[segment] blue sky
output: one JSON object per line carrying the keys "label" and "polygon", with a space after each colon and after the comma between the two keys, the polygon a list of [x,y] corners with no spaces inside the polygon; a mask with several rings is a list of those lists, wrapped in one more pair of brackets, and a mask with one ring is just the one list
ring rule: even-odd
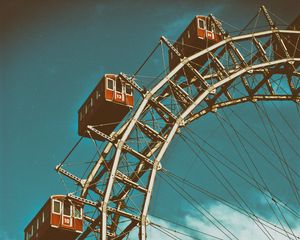
{"label": "blue sky", "polygon": [[[0,158],[1,164],[0,185],[1,189],[0,212],[0,239],[22,239],[24,227],[51,194],[64,193],[64,189],[54,168],[62,159],[77,139],[77,110],[104,73],[133,73],[156,43],[162,34],[174,40],[196,14],[206,15],[210,13],[238,27],[244,26],[259,8],[260,1],[216,0],[192,1],[128,1],[59,1],[15,0],[5,1],[0,2],[1,21],[0,72]],[[289,22],[299,13],[300,4],[298,0],[274,1],[264,1],[272,12]],[[287,110],[287,117],[294,123],[295,116]],[[172,157],[173,150],[166,155],[167,164]],[[241,109],[245,116],[250,113]]]}

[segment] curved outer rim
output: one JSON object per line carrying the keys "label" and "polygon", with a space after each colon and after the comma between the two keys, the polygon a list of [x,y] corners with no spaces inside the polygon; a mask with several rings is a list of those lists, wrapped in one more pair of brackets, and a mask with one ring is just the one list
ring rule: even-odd
{"label": "curved outer rim", "polygon": [[[119,162],[122,150],[122,147],[133,129],[137,121],[141,115],[149,100],[156,92],[174,76],[176,72],[177,72],[189,62],[203,55],[232,41],[239,41],[249,39],[255,37],[261,37],[276,33],[300,34],[300,31],[286,30],[278,30],[275,29],[271,30],[227,38],[220,42],[189,57],[185,58],[155,86],[151,90],[147,92],[143,100],[140,104],[135,113],[121,139],[118,141],[117,148],[113,162],[102,205],[102,213],[101,236],[103,240],[107,240],[107,208]],[[184,118],[197,106],[201,103],[204,98],[212,91],[246,72],[256,69],[264,67],[276,65],[282,63],[295,62],[300,62],[300,58],[284,58],[282,59],[273,61],[250,66],[242,69],[234,73],[228,77],[216,83],[202,93],[180,116],[172,128],[167,139],[161,148],[156,159],[154,161],[154,166],[152,170],[147,192],[142,212],[141,235],[141,239],[146,239],[146,218],[149,206],[157,168],[167,148],[175,134],[178,128],[183,122]]]}
{"label": "curved outer rim", "polygon": [[217,83],[213,85],[202,93],[179,117],[175,124],[173,126],[166,140],[160,150],[160,151],[154,161],[154,166],[152,169],[148,187],[148,192],[147,192],[142,214],[142,220],[141,235],[142,239],[146,239],[146,219],[148,212],[152,191],[153,188],[157,170],[157,168],[167,148],[171,142],[179,127],[183,124],[184,120],[202,101],[212,90],[217,88],[248,71],[267,66],[277,65],[278,64],[293,61],[299,61],[300,63],[300,58],[291,58],[289,59],[283,59],[265,63],[263,64],[252,65],[251,67],[245,68],[240,70],[228,77]]}

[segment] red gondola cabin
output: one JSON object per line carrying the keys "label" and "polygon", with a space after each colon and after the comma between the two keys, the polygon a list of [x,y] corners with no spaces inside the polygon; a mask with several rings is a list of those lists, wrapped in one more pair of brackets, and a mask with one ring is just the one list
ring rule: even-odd
{"label": "red gondola cabin", "polygon": [[62,195],[52,195],[49,199],[38,213],[33,219],[27,226],[24,231],[25,236],[25,240],[71,240],[75,239],[82,233],[83,229],[83,213],[82,204],[78,202],[70,201],[66,196]]}
{"label": "red gondola cabin", "polygon": [[[131,86],[123,81],[118,75],[112,74],[105,74],[96,87],[85,102],[81,107],[78,112],[78,132],[80,136],[91,137],[87,132],[87,125],[92,125],[105,134],[110,135],[111,133],[119,123],[133,107],[134,102],[133,91]],[[102,141],[103,139],[98,135],[92,132],[89,132],[93,138]]]}
{"label": "red gondola cabin", "polygon": [[[211,17],[197,15],[192,21],[180,36],[174,44],[174,47],[182,54],[186,57],[188,57],[224,39],[221,33],[210,18]],[[180,59],[169,49],[169,65],[170,71],[176,67],[180,63]],[[196,69],[200,68],[206,60],[206,57],[202,57],[194,60],[195,64],[191,63]],[[185,69],[185,71],[179,71],[176,76],[178,77],[186,75],[189,75],[190,71]],[[187,77],[192,77],[191,75]]]}

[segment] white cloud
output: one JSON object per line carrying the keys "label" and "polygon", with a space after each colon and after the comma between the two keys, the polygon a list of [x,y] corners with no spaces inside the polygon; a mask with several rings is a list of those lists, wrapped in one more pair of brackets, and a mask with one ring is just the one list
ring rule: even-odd
{"label": "white cloud", "polygon": [[[240,213],[235,211],[228,207],[223,205],[215,204],[217,205],[213,205],[208,209],[210,213],[232,232],[237,239],[248,240],[262,240],[269,239],[262,231],[259,227],[263,227],[260,225],[256,225],[253,220],[246,216]],[[184,217],[184,225],[222,239],[230,239],[210,222],[206,217],[191,214]],[[286,236],[286,233],[282,230],[264,222],[264,226],[268,231],[272,238],[276,240],[280,240],[295,239],[292,235]],[[149,227],[149,239],[164,239],[168,240],[172,238],[166,235],[153,227]],[[168,228],[174,229],[174,225],[173,225],[168,222],[158,219],[154,217],[151,217],[150,220],[155,223]],[[295,226],[292,230],[298,239],[300,236],[300,222],[297,224],[293,226]],[[200,239],[209,240],[214,239],[214,238],[198,233],[193,236]],[[176,227],[177,232],[182,232],[186,234],[191,235],[186,229],[180,227]],[[181,239],[193,239],[188,237],[174,233],[177,236]],[[275,224],[277,222],[273,219],[268,219],[268,221]],[[284,225],[286,231],[291,232],[288,227]],[[227,232],[227,235],[234,239],[234,237]],[[226,231],[223,227],[219,227],[225,232]],[[279,224],[276,225],[281,228]],[[274,231],[275,228],[278,231]]]}

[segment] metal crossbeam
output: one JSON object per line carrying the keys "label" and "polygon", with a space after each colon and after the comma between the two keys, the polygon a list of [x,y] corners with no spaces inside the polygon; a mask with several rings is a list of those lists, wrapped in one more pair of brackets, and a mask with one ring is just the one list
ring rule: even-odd
{"label": "metal crossbeam", "polygon": [[[97,202],[93,201],[83,198],[77,196],[71,193],[67,195],[69,199],[70,198],[76,200],[84,204],[85,204],[98,208],[98,210],[102,212],[102,202]],[[125,212],[126,211],[119,210],[115,208],[111,207],[107,207],[107,211],[110,213],[115,213],[127,218],[135,221],[139,221],[140,219],[141,218],[133,214]]]}
{"label": "metal crossbeam", "polygon": [[170,80],[169,82],[171,89],[173,95],[179,104],[180,104],[183,109],[185,109],[193,103],[193,101],[185,91],[180,86],[176,84],[172,81]]}
{"label": "metal crossbeam", "polygon": [[[284,53],[286,58],[290,58],[290,56],[286,47],[281,37],[278,32],[274,32],[274,34],[276,38],[277,41],[282,49]],[[277,26],[275,24],[271,18],[265,6],[263,5],[262,4],[261,9],[263,12],[266,18],[269,25],[270,25],[271,29],[275,29],[278,30]]]}
{"label": "metal crossbeam", "polygon": [[117,171],[116,176],[115,176],[117,180],[135,189],[144,193],[148,192],[147,191],[147,189],[143,187],[142,187],[136,182],[131,179],[126,175],[123,173],[119,171]]}
{"label": "metal crossbeam", "polygon": [[95,184],[94,184],[90,186],[90,189],[94,191],[94,192],[102,197],[104,196],[104,192],[97,188]]}
{"label": "metal crossbeam", "polygon": [[110,142],[115,143],[116,141],[116,139],[115,138],[108,135],[100,131],[94,127],[90,125],[88,125],[87,128],[91,130],[103,138]]}
{"label": "metal crossbeam", "polygon": [[268,58],[266,52],[261,44],[257,39],[258,38],[254,37],[252,39],[254,44],[256,47],[258,51],[258,53],[265,62],[266,60],[266,62],[270,60]]}
{"label": "metal crossbeam", "polygon": [[124,228],[124,229],[119,235],[114,237],[113,239],[116,240],[120,240],[124,238],[129,232],[130,231],[139,223],[136,221],[132,221],[129,225],[128,224],[126,228]]}
{"label": "metal crossbeam", "polygon": [[[169,48],[180,60],[180,61],[184,62],[186,61],[186,57],[175,48],[164,36],[161,36],[161,39]],[[198,80],[204,85],[204,89],[206,89],[210,87],[210,86],[201,74],[188,62],[186,62],[186,66],[192,71]],[[214,93],[213,91],[210,93]]]}
{"label": "metal crossbeam", "polygon": [[221,63],[219,59],[215,57],[213,53],[209,52],[208,55],[209,55],[211,59],[214,64],[214,65],[219,73],[221,73],[222,78],[223,77],[227,77],[229,75],[226,70],[226,69],[222,63]]}
{"label": "metal crossbeam", "polygon": [[79,184],[83,187],[85,183],[86,180],[84,179],[82,179],[69,172],[62,168],[62,166],[58,165],[57,165],[55,169],[58,172],[69,178]]}
{"label": "metal crossbeam", "polygon": [[254,88],[253,90],[252,88],[251,96],[253,96],[265,83],[267,86],[269,91],[273,96],[274,94],[274,92],[269,79],[270,79],[271,73],[267,72],[266,71],[263,75],[264,77]]}
{"label": "metal crossbeam", "polygon": [[289,74],[287,77],[288,82],[290,89],[292,93],[292,94],[296,96],[297,94],[295,93],[297,93],[294,85],[292,81],[292,76]]}
{"label": "metal crossbeam", "polygon": [[[223,78],[230,76],[229,75],[224,66],[219,60],[219,59],[214,56],[210,51],[209,54],[209,55],[213,62],[215,67],[217,70],[217,75],[220,82]],[[231,100],[232,98],[231,94],[229,93],[227,89],[230,83],[226,84],[227,85],[222,86],[221,90],[217,93],[213,99],[214,102],[223,92],[225,96],[226,96],[228,100]]]}
{"label": "metal crossbeam", "polygon": [[[85,215],[83,216],[84,220],[85,220],[90,223],[93,224],[97,224],[95,219]],[[97,228],[91,229],[91,225],[90,228],[90,230],[94,232],[99,233],[101,232],[100,229]],[[113,234],[109,232],[107,232],[107,235],[112,238],[115,237],[115,234]]]}
{"label": "metal crossbeam", "polygon": [[[168,123],[173,122],[176,120],[176,116],[165,106],[154,98],[153,97],[149,99],[149,104],[154,107],[160,116]],[[129,78],[126,74],[122,73],[120,73],[120,77],[124,80],[130,84],[144,97],[146,96],[147,91],[139,86],[133,79]],[[165,116],[165,114],[167,115],[169,119],[168,120]]]}
{"label": "metal crossbeam", "polygon": [[251,96],[243,97],[229,101],[217,103],[207,108],[203,109],[186,120],[186,124],[189,124],[199,118],[212,111],[210,110],[212,109],[216,109],[221,108],[228,107],[239,104],[252,101],[252,102],[261,101],[293,101],[298,102],[300,101],[300,97],[297,96],[281,95],[268,96],[264,95],[254,95],[256,96]]}
{"label": "metal crossbeam", "polygon": [[137,121],[137,125],[143,133],[151,139],[156,142],[159,141],[163,142],[164,141],[166,140],[155,130],[148,125],[145,124],[139,121]]}
{"label": "metal crossbeam", "polygon": [[[253,38],[253,42],[256,47],[258,51],[258,53],[263,60],[263,61],[268,62],[269,60],[267,56],[266,52],[259,41],[254,37]],[[275,93],[268,77],[266,76],[270,73],[267,70],[263,72],[263,73],[266,79],[265,78],[265,83],[267,87],[270,94],[274,95]],[[250,91],[253,92],[255,92],[255,90]]]}
{"label": "metal crossbeam", "polygon": [[152,107],[153,106],[160,115],[160,116],[164,116],[165,113],[168,117],[169,117],[168,122],[175,122],[177,118],[167,107],[160,102],[153,98],[149,101],[149,103]]}
{"label": "metal crossbeam", "polygon": [[126,151],[131,154],[135,157],[142,161],[143,161],[148,164],[148,165],[153,166],[154,162],[153,164],[153,161],[148,158],[144,155],[128,146],[129,145],[125,145],[124,144],[123,149]]}
{"label": "metal crossbeam", "polygon": [[[234,52],[235,52],[239,59],[242,63],[242,66],[245,62],[242,56],[238,50],[235,47],[231,39],[228,43],[229,47],[230,47],[229,51],[228,51],[231,58],[233,62],[237,69],[239,66],[239,65],[234,54]],[[224,39],[230,39],[229,35],[225,31],[221,25],[219,21],[218,22],[212,14],[209,15],[209,16],[212,22],[213,21],[217,28],[221,33]]]}
{"label": "metal crossbeam", "polygon": [[84,204],[88,204],[87,205],[95,207],[99,207],[99,203],[91,200],[87,200],[89,199],[79,197],[71,193],[70,192],[67,196],[67,197],[80,202]]}
{"label": "metal crossbeam", "polygon": [[119,75],[121,79],[122,79],[128,83],[141,94],[144,95],[146,92],[146,90],[138,85],[134,80],[135,79],[130,78],[125,74],[121,72]]}
{"label": "metal crossbeam", "polygon": [[[153,161],[149,159],[145,156],[140,153],[132,148],[126,144],[123,144],[122,147],[123,149],[137,158],[142,161],[144,161],[149,164],[152,165],[153,165]],[[102,137],[104,137],[109,141],[113,143],[117,144],[117,139],[113,137],[111,137],[105,134],[91,126],[88,126],[88,128],[98,134]]]}

